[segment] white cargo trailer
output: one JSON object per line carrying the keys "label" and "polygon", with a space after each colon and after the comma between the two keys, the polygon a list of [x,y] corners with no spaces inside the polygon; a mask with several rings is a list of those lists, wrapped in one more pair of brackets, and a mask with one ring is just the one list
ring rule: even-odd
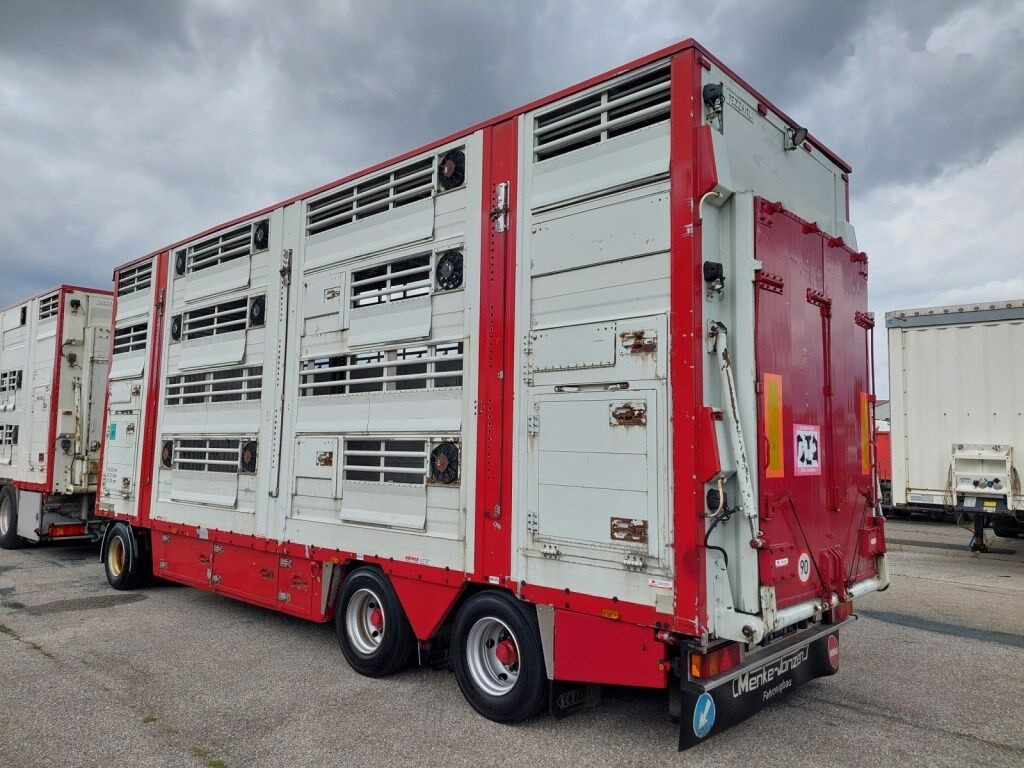
{"label": "white cargo trailer", "polygon": [[892,311],[886,314],[889,352],[892,458],[892,510],[905,513],[920,512],[959,517],[965,515],[975,520],[974,548],[984,550],[982,530],[989,521],[998,536],[1016,536],[1024,531],[1024,501],[1021,496],[1019,472],[1024,462],[1024,300]]}
{"label": "white cargo trailer", "polygon": [[0,529],[0,547],[10,550],[28,541],[86,536],[93,516],[94,496],[102,439],[104,397],[109,357],[112,292],[63,285],[0,311]]}

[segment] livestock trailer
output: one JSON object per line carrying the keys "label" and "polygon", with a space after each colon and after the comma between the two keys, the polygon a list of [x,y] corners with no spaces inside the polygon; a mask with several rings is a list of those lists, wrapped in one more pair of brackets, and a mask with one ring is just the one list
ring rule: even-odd
{"label": "livestock trailer", "polygon": [[513,723],[547,708],[560,715],[595,703],[600,683],[665,689],[681,723],[680,747],[696,744],[803,681],[838,670],[838,630],[859,597],[887,586],[883,521],[875,512],[867,264],[848,219],[848,165],[699,45],[686,41],[331,183],[187,238],[116,269],[115,335],[136,327],[137,346],[113,353],[99,508],[111,520],[100,549],[110,583],[122,589],[159,576],[319,622],[333,620],[345,659],[362,675],[383,676],[414,662],[451,665],[467,702],[488,719]]}
{"label": "livestock trailer", "polygon": [[65,285],[0,310],[0,501],[0,548],[11,549],[29,542],[87,536],[92,522],[104,413],[112,302],[111,292]]}
{"label": "livestock trailer", "polygon": [[875,449],[876,471],[878,476],[880,493],[880,501],[883,507],[891,503],[891,484],[892,478],[891,455],[891,428],[889,422],[876,418],[875,425]]}
{"label": "livestock trailer", "polygon": [[1024,393],[1024,300],[899,310],[886,313],[891,396],[892,510],[899,513],[921,512],[973,518],[975,530],[972,548],[984,551],[983,529],[990,523],[997,536],[1013,537],[1024,533],[1024,499],[1021,495],[1019,470],[1024,460],[1024,417],[1021,410]]}

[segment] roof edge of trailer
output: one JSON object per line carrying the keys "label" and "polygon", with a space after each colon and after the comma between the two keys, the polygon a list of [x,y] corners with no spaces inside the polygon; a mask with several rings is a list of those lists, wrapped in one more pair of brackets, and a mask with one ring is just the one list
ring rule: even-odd
{"label": "roof edge of trailer", "polygon": [[4,307],[0,308],[0,312],[4,312],[52,293],[74,291],[80,291],[113,296],[114,291],[110,289],[95,288],[62,283],[45,290],[14,302]]}
{"label": "roof edge of trailer", "polygon": [[885,313],[886,328],[907,328],[997,322],[1017,320],[1024,320],[1024,299],[995,302],[982,302],[922,308],[895,310]]}
{"label": "roof edge of trailer", "polygon": [[[301,200],[395,164],[503,121],[536,109],[617,76],[688,49],[694,49],[746,89],[778,117],[791,126],[796,127],[800,125],[695,39],[688,38],[527,103],[367,167],[355,171],[272,204],[222,222],[118,265],[114,267],[115,272],[202,237]],[[852,167],[813,134],[808,133],[806,140],[846,174],[852,173]]]}

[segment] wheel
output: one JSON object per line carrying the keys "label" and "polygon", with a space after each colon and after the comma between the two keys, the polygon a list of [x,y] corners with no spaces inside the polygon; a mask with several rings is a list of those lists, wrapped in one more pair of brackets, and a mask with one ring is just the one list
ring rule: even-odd
{"label": "wheel", "polygon": [[0,548],[10,550],[25,546],[25,540],[17,534],[17,492],[9,486],[2,486],[0,490]]}
{"label": "wheel", "polygon": [[992,526],[993,533],[1000,538],[1014,539],[1020,537],[1022,532],[1021,530],[1011,525],[1004,525],[993,521]]}
{"label": "wheel", "polygon": [[491,720],[506,723],[520,722],[537,714],[546,702],[548,685],[538,624],[532,607],[503,592],[487,591],[471,597],[457,613],[453,629],[452,661],[460,690],[470,704],[478,713]]}
{"label": "wheel", "polygon": [[339,644],[346,659],[356,672],[367,677],[384,677],[405,668],[412,662],[417,646],[416,638],[395,592],[387,578],[378,569],[364,567],[354,571],[347,577],[338,600],[335,615],[335,629]]}
{"label": "wheel", "polygon": [[116,590],[131,590],[144,585],[151,576],[151,565],[147,551],[143,551],[142,542],[138,542],[138,552],[133,556],[132,538],[128,526],[123,523],[115,523],[107,543],[104,559],[105,571],[109,584]]}

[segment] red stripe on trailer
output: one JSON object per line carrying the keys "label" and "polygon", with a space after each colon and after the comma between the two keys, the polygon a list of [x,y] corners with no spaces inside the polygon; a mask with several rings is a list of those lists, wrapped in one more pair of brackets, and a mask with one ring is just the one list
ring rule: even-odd
{"label": "red stripe on trailer", "polygon": [[700,192],[698,188],[700,107],[699,99],[701,70],[695,50],[689,50],[673,58],[671,68],[670,230],[670,360],[673,494],[672,499],[673,525],[675,533],[675,614],[679,624],[693,634],[699,634],[707,624],[705,600],[705,555],[699,544],[698,522],[702,494],[698,482],[698,415],[702,397],[701,317],[700,228],[695,211]]}
{"label": "red stripe on trailer", "polygon": [[[515,330],[515,222],[517,194],[517,123],[514,119],[483,130],[484,167],[482,180],[480,333],[477,432],[478,439],[477,462],[476,534],[473,572],[479,580],[504,584],[511,571],[511,522],[513,413]],[[498,209],[500,184],[507,184],[504,196],[506,231],[498,232],[492,213]]]}

